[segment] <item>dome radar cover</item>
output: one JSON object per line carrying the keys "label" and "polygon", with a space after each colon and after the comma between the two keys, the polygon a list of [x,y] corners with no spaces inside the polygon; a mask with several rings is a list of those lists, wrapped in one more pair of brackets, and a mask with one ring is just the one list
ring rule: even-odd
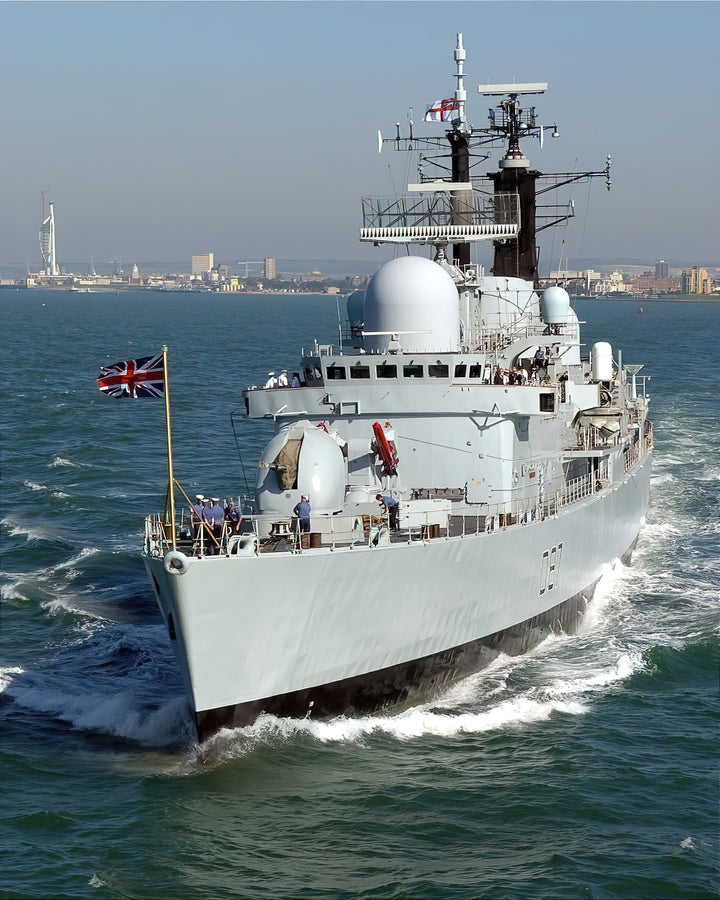
{"label": "dome radar cover", "polygon": [[405,352],[456,351],[459,344],[459,303],[457,289],[449,274],[437,263],[422,257],[411,256],[397,258],[386,263],[375,273],[366,291],[364,309],[365,349],[379,351],[386,350],[394,334]]}

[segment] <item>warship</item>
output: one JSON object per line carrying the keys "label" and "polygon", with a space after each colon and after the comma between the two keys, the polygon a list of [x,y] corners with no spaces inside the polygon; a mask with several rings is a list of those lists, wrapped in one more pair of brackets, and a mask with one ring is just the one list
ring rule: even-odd
{"label": "warship", "polygon": [[[378,146],[418,155],[418,179],[402,197],[362,199],[361,242],[396,244],[402,252],[379,267],[364,291],[350,295],[338,346],[314,341],[286,371],[297,373],[242,392],[247,417],[268,420],[274,433],[257,462],[253,497],[243,497],[241,523],[198,508],[192,520],[176,513],[171,465],[167,508],[146,518],[143,558],[180,667],[201,741],[224,727],[246,726],[263,713],[295,717],[321,717],[395,710],[436,697],[451,683],[480,669],[500,653],[520,654],[552,632],[573,630],[608,565],[631,554],[647,513],[653,434],[642,366],[623,364],[621,351],[600,340],[584,355],[578,318],[564,289],[554,284],[540,289],[536,233],[573,216],[572,205],[541,204],[545,191],[603,176],[610,188],[610,157],[600,171],[544,175],[530,167],[523,142],[558,135],[557,125],[540,125],[533,105],[547,84],[487,84],[477,88],[493,104],[486,127],[468,125],[462,35],[457,35],[454,95],[430,107],[425,121],[441,123],[443,135],[418,136],[411,118],[408,135],[378,136]],[[471,260],[471,248],[479,241],[492,241],[491,272]],[[479,171],[495,146],[505,150],[494,173]]]}

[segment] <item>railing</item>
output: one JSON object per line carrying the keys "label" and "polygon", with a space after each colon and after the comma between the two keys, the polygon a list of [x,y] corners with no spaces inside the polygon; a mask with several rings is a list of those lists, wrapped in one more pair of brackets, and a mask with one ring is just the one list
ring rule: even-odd
{"label": "railing", "polygon": [[[490,533],[516,526],[524,526],[556,515],[564,508],[602,491],[610,484],[608,459],[602,459],[597,470],[566,482],[562,488],[533,499],[512,501],[501,504],[479,504],[474,512],[450,514],[444,524],[438,524],[437,513],[413,514],[414,527],[402,527],[395,531],[390,531],[387,513],[320,516],[310,518],[314,530],[309,534],[300,533],[296,528],[297,520],[279,516],[257,515],[243,516],[240,533],[234,533],[225,522],[220,535],[216,541],[206,527],[193,534],[190,526],[182,523],[176,531],[176,548],[189,556],[203,557],[215,555],[228,556],[238,555],[247,556],[277,552],[302,553],[318,549],[333,550],[366,547],[370,548]],[[160,514],[147,517],[145,524],[144,552],[149,556],[162,557],[172,546],[172,528]]]}
{"label": "railing", "polygon": [[[193,529],[185,524],[176,528],[175,548],[191,556],[202,557],[217,555],[256,555],[263,553],[283,551],[297,553],[321,547],[332,550],[360,546],[376,547],[398,542],[411,543],[449,535],[449,526],[437,524],[437,513],[413,514],[416,525],[391,531],[389,525],[389,514],[378,511],[377,515],[358,514],[311,517],[311,524],[318,530],[302,534],[297,528],[297,520],[278,516],[258,515],[243,516],[239,532],[233,532],[228,523],[224,521],[220,537],[214,537],[209,527]],[[153,514],[145,519],[144,552],[150,556],[163,557],[172,547],[172,527],[163,514]]]}
{"label": "railing", "polygon": [[363,229],[415,228],[419,227],[442,228],[464,225],[481,226],[517,226],[519,221],[519,207],[517,194],[503,193],[495,196],[489,201],[470,192],[445,193],[419,194],[397,198],[362,198]]}
{"label": "railing", "polygon": [[623,450],[623,458],[624,472],[628,472],[635,464],[653,448],[654,444],[654,439],[652,423],[648,420],[642,422],[637,422],[633,423],[632,436]]}
{"label": "railing", "polygon": [[591,425],[586,425],[576,432],[577,439],[574,449],[581,449],[586,451],[600,449],[608,449],[616,446],[620,438],[620,431],[607,435],[602,435],[601,428]]}

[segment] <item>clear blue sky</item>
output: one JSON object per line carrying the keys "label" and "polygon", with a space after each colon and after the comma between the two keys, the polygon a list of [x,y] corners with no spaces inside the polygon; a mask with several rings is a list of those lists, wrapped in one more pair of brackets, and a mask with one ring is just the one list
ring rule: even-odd
{"label": "clear blue sky", "polygon": [[453,94],[455,32],[464,33],[470,120],[484,125],[489,104],[475,92],[479,82],[548,80],[551,89],[536,105],[545,121],[558,121],[561,139],[528,146],[533,166],[543,171],[601,168],[608,152],[614,157],[614,189],[609,195],[598,181],[589,189],[575,188],[576,217],[565,237],[568,255],[680,259],[707,265],[720,264],[718,246],[720,95],[717,60],[720,5],[714,2],[352,2],[0,3],[0,121],[3,171],[0,204],[0,264],[39,264],[37,236],[41,215],[41,190],[48,187],[55,204],[60,261],[122,259],[126,268],[135,261],[188,259],[192,253],[215,251],[216,259],[305,258],[373,259],[379,252],[358,244],[361,195],[391,195],[390,163],[396,186],[403,181],[404,154],[376,153],[376,129],[389,133],[413,105],[419,122],[426,103]]}

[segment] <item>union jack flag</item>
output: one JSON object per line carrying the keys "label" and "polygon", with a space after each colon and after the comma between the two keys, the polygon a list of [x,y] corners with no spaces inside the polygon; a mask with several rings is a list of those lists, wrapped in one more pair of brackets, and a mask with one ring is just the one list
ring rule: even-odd
{"label": "union jack flag", "polygon": [[459,102],[453,98],[435,101],[427,110],[424,121],[428,122],[435,121],[448,121],[458,117],[459,113]]}
{"label": "union jack flag", "polygon": [[98,388],[105,393],[116,398],[123,398],[162,397],[164,393],[164,382],[163,355],[161,354],[116,363],[107,367],[101,367],[100,375],[97,380]]}

